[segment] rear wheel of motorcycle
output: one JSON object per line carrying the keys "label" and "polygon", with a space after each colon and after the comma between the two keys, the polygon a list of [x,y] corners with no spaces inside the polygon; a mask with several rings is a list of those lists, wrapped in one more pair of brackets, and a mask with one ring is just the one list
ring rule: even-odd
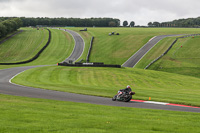
{"label": "rear wheel of motorcycle", "polygon": [[127,99],[124,100],[124,102],[129,102],[132,98],[131,94]]}

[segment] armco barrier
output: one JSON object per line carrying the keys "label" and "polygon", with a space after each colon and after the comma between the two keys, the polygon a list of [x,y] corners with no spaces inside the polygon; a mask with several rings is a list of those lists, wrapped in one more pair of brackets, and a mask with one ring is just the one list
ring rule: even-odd
{"label": "armco barrier", "polygon": [[92,37],[90,44],[90,46],[87,57],[86,61],[89,62],[89,60],[92,48],[94,37]]}
{"label": "armco barrier", "polygon": [[160,56],[154,60],[143,69],[148,69],[151,65],[157,61],[166,54],[168,53],[168,52],[172,47],[178,40],[180,38],[184,38],[194,36],[199,36],[200,34],[192,34],[188,35],[176,38],[175,40],[165,52]]}
{"label": "armco barrier", "polygon": [[0,63],[0,65],[9,65],[22,64],[28,63],[33,61],[39,57],[40,55],[45,49],[49,44],[51,40],[51,32],[48,28],[47,30],[49,31],[49,37],[47,42],[45,46],[32,58],[28,60],[14,63]]}
{"label": "armco barrier", "polygon": [[56,65],[62,66],[66,66],[81,67],[110,67],[121,68],[121,65],[113,65],[101,63],[96,62],[92,63],[79,63],[81,62],[77,63],[77,62],[74,64],[70,64],[66,62],[62,62],[64,63],[59,63]]}

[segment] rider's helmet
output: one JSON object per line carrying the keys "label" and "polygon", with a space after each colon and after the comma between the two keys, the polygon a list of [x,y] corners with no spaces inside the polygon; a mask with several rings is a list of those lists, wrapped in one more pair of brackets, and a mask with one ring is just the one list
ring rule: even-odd
{"label": "rider's helmet", "polygon": [[130,85],[127,85],[127,88],[130,88]]}

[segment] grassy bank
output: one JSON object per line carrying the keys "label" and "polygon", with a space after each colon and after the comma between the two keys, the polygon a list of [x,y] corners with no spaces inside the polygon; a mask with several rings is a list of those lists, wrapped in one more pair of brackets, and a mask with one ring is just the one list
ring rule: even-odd
{"label": "grassy bank", "polygon": [[36,99],[2,95],[0,93],[0,118],[1,116],[0,125],[0,132],[18,133],[31,132],[58,132],[60,133],[65,132],[71,133],[78,132],[82,133],[83,132],[93,133],[112,132],[120,133],[121,132],[138,132],[142,133],[157,132],[167,133],[169,132],[180,133],[197,132],[200,130],[199,123],[200,116],[199,113],[180,112],[172,111],[130,108],[105,106],[88,104],[58,101],[50,100]]}
{"label": "grassy bank", "polygon": [[134,67],[136,68],[140,68],[144,69],[147,65],[160,56],[167,50],[174,41],[177,38],[175,37],[169,37],[165,38],[160,41],[145,55]]}
{"label": "grassy bank", "polygon": [[200,83],[200,79],[186,76],[182,76],[177,74],[172,74],[168,73],[145,70],[125,68],[120,69],[118,68],[87,68],[51,66],[49,67],[44,67],[28,70],[14,78],[12,81],[18,84],[40,88],[47,89],[62,91],[77,93],[102,96],[107,97],[111,97],[120,89],[125,88],[129,84],[137,94],[133,97],[136,99],[140,99],[147,100],[150,96],[153,101],[160,101],[200,106],[200,88],[199,90]]}
{"label": "grassy bank", "polygon": [[188,75],[200,78],[200,52],[199,54],[200,48],[199,46],[200,36],[196,36],[196,37],[192,38],[194,37],[182,38],[177,41],[177,42],[168,53],[168,54],[152,65],[149,69],[157,70],[162,71],[173,73],[176,73],[184,75]]}
{"label": "grassy bank", "polygon": [[[24,66],[39,65],[48,65],[55,64],[64,60],[70,55],[73,50],[74,46],[74,41],[71,35],[70,35],[66,32],[54,29],[50,29],[51,31],[52,37],[51,41],[49,45],[37,59],[32,62],[24,64],[18,65],[0,65],[0,69],[2,69],[14,67]],[[2,51],[6,51],[7,45],[3,43],[2,48],[3,46],[6,47],[2,49]],[[21,41],[16,38],[12,38],[18,42],[20,42]],[[12,57],[8,56],[6,59],[6,57],[3,59],[1,60],[5,60]],[[30,36],[29,33],[29,31],[26,32],[28,32],[26,36]],[[17,47],[21,46],[19,45],[20,46],[15,46]],[[18,37],[18,35],[15,36]],[[21,55],[21,53],[18,54]],[[23,57],[22,55],[21,57]]]}
{"label": "grassy bank", "polygon": [[20,33],[9,39],[0,45],[0,62],[3,63],[13,63],[23,61],[30,59],[35,56],[38,51],[46,44],[49,37],[48,32],[49,31],[45,30],[40,29],[40,30],[29,28],[22,28],[23,32]]}
{"label": "grassy bank", "polygon": [[[86,28],[89,30],[85,32],[80,32],[82,34],[80,35],[89,33],[88,34],[95,37],[93,48],[91,54],[91,59],[90,57],[91,62],[103,62],[107,64],[122,64],[127,60],[137,51],[145,44],[147,43],[149,39],[155,36],[161,35],[176,34],[188,34],[199,33],[199,29],[191,28]],[[107,35],[112,32],[118,33],[121,35],[115,35],[111,36]],[[79,32],[80,29],[84,29],[82,28],[68,28],[70,29]]]}

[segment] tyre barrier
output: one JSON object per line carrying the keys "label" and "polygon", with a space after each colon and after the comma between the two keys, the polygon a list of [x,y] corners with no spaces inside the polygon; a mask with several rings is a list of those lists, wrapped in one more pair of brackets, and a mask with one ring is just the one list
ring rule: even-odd
{"label": "tyre barrier", "polygon": [[28,60],[14,63],[0,63],[0,65],[9,65],[22,64],[28,63],[33,61],[36,60],[45,49],[49,44],[51,40],[51,32],[48,28],[47,30],[49,31],[49,37],[47,42],[45,46],[32,58]]}
{"label": "tyre barrier", "polygon": [[80,67],[110,67],[121,68],[121,65],[117,65],[105,64],[101,62],[87,63],[74,62],[76,63],[74,64],[72,64],[65,62],[61,63],[59,63],[56,65],[61,66],[65,66]]}
{"label": "tyre barrier", "polygon": [[79,30],[82,31],[87,31],[87,28],[83,29],[85,30]]}
{"label": "tyre barrier", "polygon": [[92,48],[94,37],[92,37],[90,44],[90,46],[86,60],[86,62],[89,62],[89,60]]}
{"label": "tyre barrier", "polygon": [[168,53],[168,52],[178,40],[180,38],[184,38],[194,36],[199,36],[200,34],[192,34],[188,35],[176,38],[175,40],[165,52],[160,56],[154,60],[143,69],[148,69],[151,65],[157,61],[166,54]]}

